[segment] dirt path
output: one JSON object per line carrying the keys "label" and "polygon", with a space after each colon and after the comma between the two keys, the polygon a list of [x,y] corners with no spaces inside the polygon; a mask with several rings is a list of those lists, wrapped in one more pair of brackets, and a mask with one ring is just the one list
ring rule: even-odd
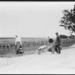
{"label": "dirt path", "polygon": [[63,53],[59,54],[54,53],[56,54],[52,54],[49,52],[44,52],[40,55],[36,54],[38,53],[30,55],[25,55],[20,57],[8,58],[0,58],[0,74],[11,74],[9,73],[14,74],[19,74],[17,73],[22,74],[38,74],[36,73],[41,74],[46,74],[44,73],[49,74],[54,74],[59,73],[57,74],[63,73],[61,74],[67,73],[65,74],[70,73],[68,74],[72,73],[71,74],[75,73],[75,49],[70,49],[66,50],[62,50],[62,52]]}

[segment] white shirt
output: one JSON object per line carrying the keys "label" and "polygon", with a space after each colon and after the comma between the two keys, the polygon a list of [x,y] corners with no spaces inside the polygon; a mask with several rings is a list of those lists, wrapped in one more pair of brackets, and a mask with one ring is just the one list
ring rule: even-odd
{"label": "white shirt", "polygon": [[17,36],[19,37],[15,37],[15,45],[17,42],[21,42],[20,43],[22,46],[21,37]]}

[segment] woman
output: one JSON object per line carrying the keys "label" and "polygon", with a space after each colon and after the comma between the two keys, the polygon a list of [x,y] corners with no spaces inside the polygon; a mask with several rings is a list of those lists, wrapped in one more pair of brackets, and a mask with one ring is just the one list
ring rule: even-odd
{"label": "woman", "polygon": [[18,50],[22,49],[22,46],[21,37],[18,37],[16,34],[15,41],[16,49],[16,53],[17,55],[20,51]]}

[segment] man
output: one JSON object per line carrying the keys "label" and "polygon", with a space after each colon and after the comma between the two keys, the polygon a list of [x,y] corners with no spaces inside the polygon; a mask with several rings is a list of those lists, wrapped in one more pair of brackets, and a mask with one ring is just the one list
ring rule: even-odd
{"label": "man", "polygon": [[61,53],[60,49],[60,45],[61,41],[59,34],[58,36],[58,31],[56,34],[55,46],[55,51],[60,54]]}
{"label": "man", "polygon": [[20,48],[21,50],[22,46],[21,37],[18,37],[16,34],[15,38],[15,42],[16,48],[17,51],[16,51],[18,55]]}

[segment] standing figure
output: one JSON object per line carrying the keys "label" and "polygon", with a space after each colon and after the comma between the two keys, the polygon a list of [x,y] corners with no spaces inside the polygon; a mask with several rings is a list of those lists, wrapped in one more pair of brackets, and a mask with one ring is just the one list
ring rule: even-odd
{"label": "standing figure", "polygon": [[16,34],[15,38],[15,42],[16,48],[16,53],[17,55],[20,51],[18,50],[22,49],[22,46],[21,37],[18,37]]}
{"label": "standing figure", "polygon": [[60,54],[61,52],[60,46],[61,40],[59,35],[57,31],[56,35],[55,46],[55,51]]}

